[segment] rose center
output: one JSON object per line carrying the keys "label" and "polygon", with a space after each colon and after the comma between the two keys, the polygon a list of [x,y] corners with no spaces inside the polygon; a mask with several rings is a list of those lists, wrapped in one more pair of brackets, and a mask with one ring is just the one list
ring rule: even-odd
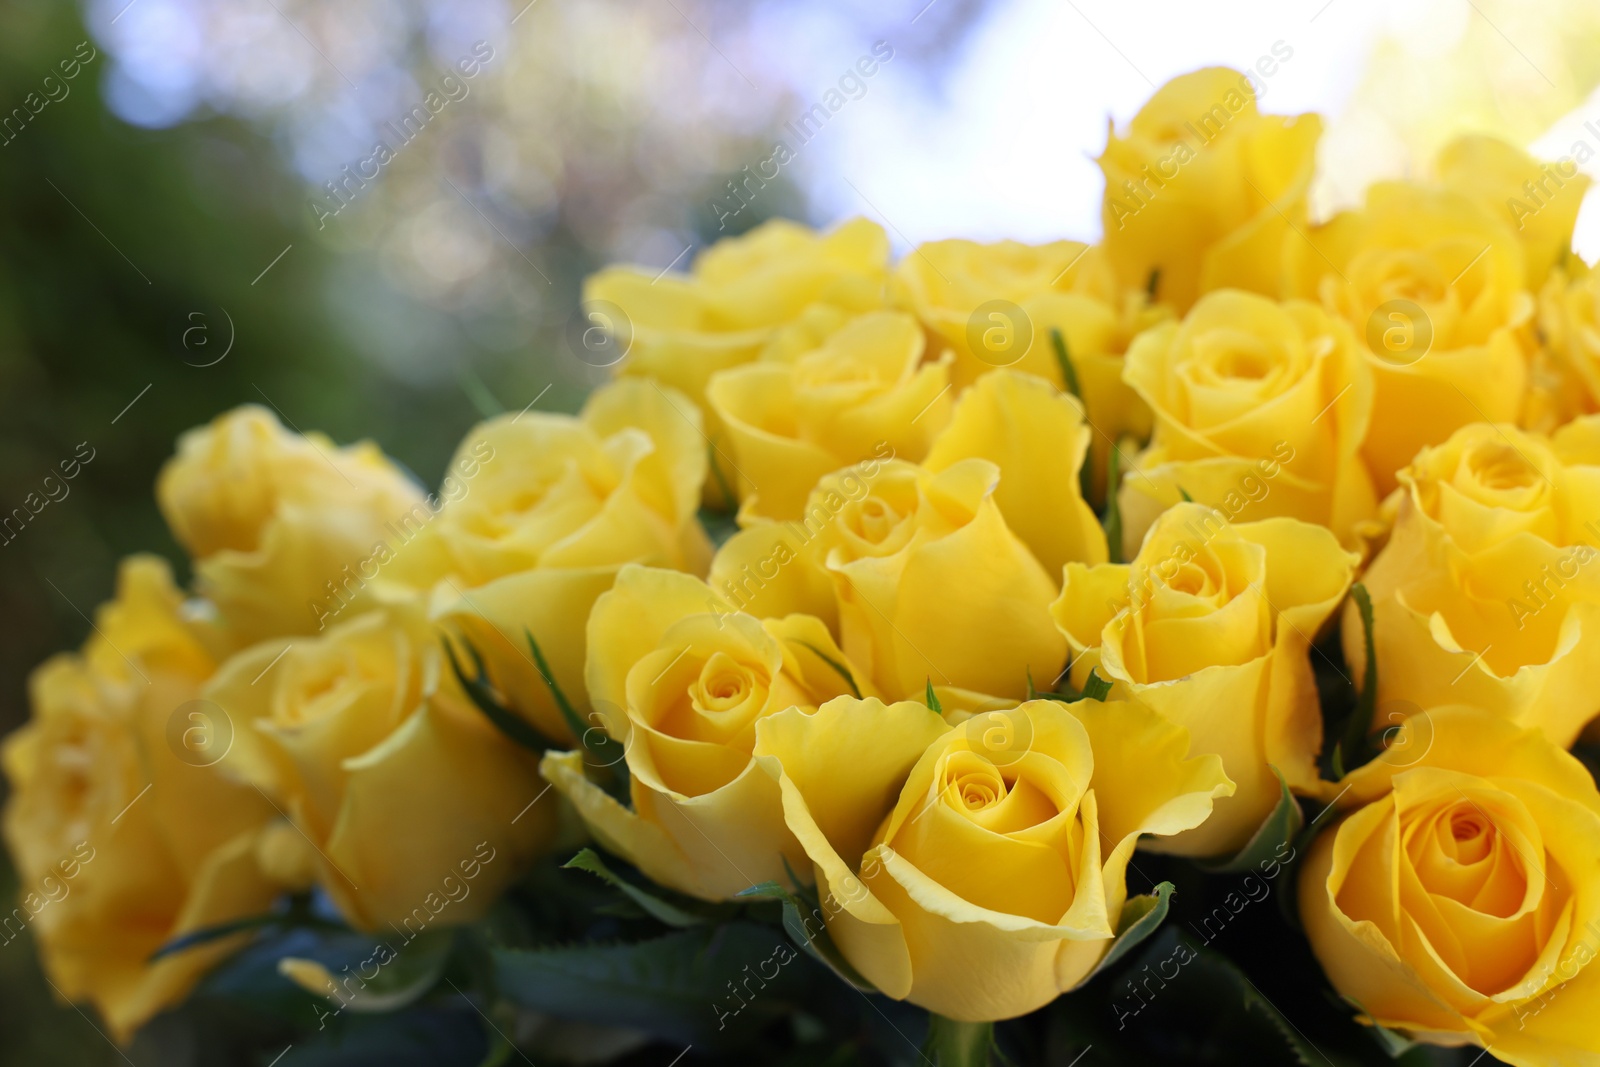
{"label": "rose center", "polygon": [[876,544],[884,541],[900,523],[902,516],[890,505],[879,497],[873,496],[865,499],[858,506],[855,513],[854,531],[866,541]]}
{"label": "rose center", "polygon": [[1473,455],[1470,461],[1475,478],[1485,488],[1496,491],[1518,490],[1532,487],[1540,475],[1527,459],[1508,446],[1492,446],[1480,450]]}

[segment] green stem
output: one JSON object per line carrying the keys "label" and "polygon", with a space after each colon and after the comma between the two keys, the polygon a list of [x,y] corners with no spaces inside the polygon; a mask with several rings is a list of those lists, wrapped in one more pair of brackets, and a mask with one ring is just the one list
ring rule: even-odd
{"label": "green stem", "polygon": [[956,1021],[936,1014],[930,1014],[930,1028],[924,1052],[937,1067],[990,1067],[994,1024],[990,1022],[976,1023]]}

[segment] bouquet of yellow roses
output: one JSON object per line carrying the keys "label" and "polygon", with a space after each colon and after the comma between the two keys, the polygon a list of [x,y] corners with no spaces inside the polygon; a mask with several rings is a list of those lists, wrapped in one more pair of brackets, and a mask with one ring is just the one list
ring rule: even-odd
{"label": "bouquet of yellow roses", "polygon": [[1600,800],[1585,746],[1600,696],[1600,392],[1600,277],[1569,251],[1585,178],[1486,137],[1451,143],[1428,178],[1374,184],[1361,206],[1314,223],[1306,209],[1320,120],[1259,113],[1248,76],[1207,68],[1168,83],[1107,143],[1101,244],[934,241],[893,262],[884,229],[860,218],[823,233],[776,221],[702,251],[686,275],[611,267],[590,278],[568,336],[576,357],[614,372],[574,416],[528,408],[474,426],[431,493],[369,443],[343,447],[246,406],[184,435],[156,482],[157,502],[193,573],[187,587],[154,555],[127,559],[81,650],[52,657],[31,677],[32,721],[4,742],[5,838],[24,885],[0,938],[33,937],[57,995],[96,1011],[113,1042],[170,1063],[175,1032],[214,1038],[239,1063],[1013,1064],[1080,1063],[1600,1063]]}

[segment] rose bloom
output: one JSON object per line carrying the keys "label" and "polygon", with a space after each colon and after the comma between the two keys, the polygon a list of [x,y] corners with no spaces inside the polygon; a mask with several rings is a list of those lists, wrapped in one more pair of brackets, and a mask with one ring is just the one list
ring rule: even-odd
{"label": "rose bloom", "polygon": [[[340,621],[318,637],[266,642],[233,657],[204,688],[205,697],[226,712],[236,733],[233,748],[217,766],[226,773],[261,790],[298,832],[279,839],[283,869],[310,870],[350,924],[363,930],[408,923],[464,922],[478,918],[532,858],[550,843],[556,820],[555,804],[534,802],[545,788],[536,772],[536,756],[508,741],[468,700],[445,665],[440,638],[419,604],[401,601]],[[444,908],[439,899],[463,861],[484,860],[481,843],[490,855],[468,895]]]}
{"label": "rose bloom", "polygon": [[576,740],[536,668],[526,634],[538,641],[555,681],[581,711],[583,707],[584,631],[580,622],[625,563],[636,562],[704,573],[711,550],[696,516],[707,452],[698,412],[681,394],[647,381],[625,378],[595,391],[578,416],[534,412],[496,417],[472,429],[458,448],[453,470],[474,470],[432,516],[420,516],[415,530],[395,532],[395,560],[380,572],[394,584],[430,592],[433,619],[465,637],[482,656],[493,684],[510,707],[553,741],[570,743]]}
{"label": "rose bloom", "polygon": [[1396,475],[1423,446],[1440,443],[1461,426],[1480,421],[1515,422],[1523,410],[1528,378],[1528,340],[1524,335],[1535,305],[1526,287],[1525,255],[1510,225],[1469,196],[1453,188],[1394,181],[1376,183],[1368,189],[1365,208],[1344,213],[1285,246],[1287,288],[1291,296],[1320,300],[1331,313],[1346,320],[1363,343],[1374,380],[1374,401],[1362,454],[1381,497],[1397,487]]}
{"label": "rose bloom", "polygon": [[[889,283],[892,301],[915,312],[930,337],[929,356],[953,351],[952,379],[962,390],[998,366],[1032,374],[1076,391],[1092,427],[1091,472],[1096,500],[1101,499],[1110,447],[1125,436],[1146,439],[1150,431],[1150,411],[1122,378],[1123,355],[1135,334],[1170,316],[1170,308],[1153,302],[1143,289],[1122,289],[1102,249],[1067,240],[1037,246],[1008,241],[985,244],[963,240],[928,242],[900,261]],[[1053,329],[1061,332],[1067,367],[1051,338]]]}
{"label": "rose bloom", "polygon": [[1149,447],[1134,460],[1137,469],[1123,479],[1120,495],[1125,556],[1131,556],[1158,515],[1184,497],[1224,510],[1230,519],[1246,521],[1281,515],[1329,526],[1346,544],[1353,541],[1357,524],[1372,517],[1377,507],[1373,486],[1358,452],[1369,425],[1373,383],[1364,355],[1349,327],[1305,300],[1280,303],[1236,290],[1221,290],[1202,297],[1182,322],[1155,326],[1137,339],[1127,355],[1125,377],[1155,412],[1155,428]]}
{"label": "rose bloom", "polygon": [[12,790],[4,812],[4,836],[22,885],[17,905],[0,914],[0,936],[7,942],[31,929],[47,977],[67,1000],[93,1003],[117,1041],[125,1044],[144,1022],[181,1001],[208,969],[240,947],[248,935],[212,940],[151,962],[152,954],[177,937],[266,911],[281,888],[264,871],[258,857],[262,829],[276,816],[269,802],[253,789],[230,781],[213,766],[219,724],[214,707],[194,702],[215,665],[187,618],[165,561],[137,555],[121,563],[116,599],[98,610],[96,630],[79,654],[59,654],[38,667],[29,681],[33,717],[3,743],[3,765]]}
{"label": "rose bloom", "polygon": [[1450,142],[1440,152],[1435,165],[1440,182],[1465,194],[1506,222],[1516,233],[1525,255],[1525,269],[1529,288],[1536,291],[1544,284],[1552,269],[1567,257],[1580,207],[1592,182],[1571,159],[1543,164],[1515,146],[1492,136],[1467,135]]}
{"label": "rose bloom", "polygon": [[790,362],[755,362],[716,374],[707,390],[708,402],[726,431],[728,459],[737,477],[741,522],[798,519],[811,489],[822,475],[871,456],[897,455],[914,462],[923,459],[933,438],[949,420],[951,407],[947,361],[922,363],[925,340],[914,319],[904,314],[882,311],[857,316],[816,348]]}
{"label": "rose bloom", "polygon": [[1525,423],[1536,426],[1547,423],[1559,425],[1578,415],[1600,412],[1600,271],[1591,271],[1579,261],[1552,273],[1539,295],[1539,328],[1546,342],[1535,363],[1535,382]]}
{"label": "rose bloom", "polygon": [[961,1021],[995,1021],[1031,1012],[1087,980],[1114,941],[1127,890],[1126,869],[1141,834],[1170,835],[1196,827],[1232,788],[1216,756],[1185,758],[1190,742],[1181,728],[1137,704],[1038,700],[978,714],[953,727],[923,704],[840,697],[811,712],[790,708],[758,723],[755,756],[780,785],[787,824],[811,861],[829,935],[849,963],[884,994]]}
{"label": "rose bloom", "polygon": [[156,486],[157,501],[174,537],[192,558],[199,590],[215,605],[230,645],[237,648],[267,637],[314,632],[331,586],[344,580],[344,569],[372,556],[375,545],[388,536],[388,526],[423,504],[424,494],[369,441],[339,449],[320,433],[304,436],[285,430],[269,411],[246,404],[182,435],[176,455],[162,467]]}
{"label": "rose bloom", "polygon": [[630,807],[624,807],[585,776],[585,763],[598,772],[596,757],[579,751],[547,754],[541,766],[545,775],[571,802],[597,839],[660,884],[707,900],[724,900],[764,880],[787,882],[786,868],[803,865],[803,854],[784,824],[777,786],[750,758],[760,719],[790,706],[809,709],[862,683],[820,620],[802,615],[762,620],[738,612],[697,578],[677,572],[630,566],[621,571],[614,587],[598,599],[589,619],[587,678],[595,725],[622,743],[630,785]]}
{"label": "rose bloom", "polygon": [[[1306,221],[1306,200],[1322,126],[1317,115],[1261,115],[1257,106],[1259,78],[1215,66],[1176,77],[1157,90],[1122,133],[1109,129],[1107,147],[1098,161],[1107,181],[1103,209],[1105,250],[1123,288],[1144,289],[1157,271],[1155,296],[1182,313],[1203,293],[1226,286],[1275,295],[1279,289],[1279,265],[1284,244]],[[1287,60],[1293,51],[1280,43],[1272,49],[1278,60]]]}
{"label": "rose bloom", "polygon": [[[1461,428],[1440,446],[1424,449],[1400,476],[1403,494],[1392,534],[1363,577],[1373,603],[1379,704],[1403,701],[1420,708],[1461,700],[1545,733],[1556,745],[1569,746],[1600,707],[1592,682],[1600,666],[1600,567],[1592,566],[1600,536],[1600,416],[1588,416],[1546,438],[1508,426],[1477,424]],[[1343,617],[1343,647],[1354,678],[1363,678],[1366,642],[1358,612],[1352,604]]]}
{"label": "rose bloom", "polygon": [[1082,688],[1091,670],[1112,683],[1111,697],[1145,704],[1185,728],[1195,753],[1217,753],[1237,789],[1202,827],[1154,845],[1158,850],[1198,856],[1233,853],[1245,844],[1281,799],[1280,775],[1295,791],[1312,792],[1320,782],[1316,761],[1322,738],[1322,723],[1309,646],[1347,594],[1357,557],[1343,550],[1328,529],[1285,517],[1230,525],[1220,512],[1194,502],[1171,507],[1152,527],[1131,564],[1069,565],[1051,615],[1072,648],[1072,683]]}
{"label": "rose bloom", "polygon": [[1298,877],[1300,915],[1313,950],[1339,995],[1359,1008],[1361,1020],[1430,1044],[1487,1048],[1498,1061],[1523,1067],[1592,1062],[1600,1055],[1600,963],[1600,898],[1589,883],[1600,869],[1600,796],[1586,767],[1539,735],[1473,708],[1457,705],[1414,714],[1397,728],[1385,753],[1329,788],[1342,815],[1315,839]]}
{"label": "rose bloom", "polygon": [[928,684],[1020,698],[1026,693],[1028,672],[1036,679],[1053,679],[1063,663],[1066,645],[1050,625],[1047,609],[1057,584],[1004,518],[994,497],[1002,475],[996,463],[977,457],[959,459],[937,472],[896,459],[876,465],[869,479],[853,468],[824,477],[812,494],[802,520],[755,526],[728,539],[712,564],[711,587],[741,609],[762,616],[810,613],[837,627],[840,647],[878,691],[902,699],[922,694]]}
{"label": "rose bloom", "polygon": [[[625,321],[612,325],[619,345],[628,338],[628,349],[615,368],[620,374],[647,377],[671,386],[702,408],[708,434],[719,441],[721,428],[705,405],[705,389],[714,373],[762,358],[783,360],[811,350],[852,316],[883,306],[890,250],[887,236],[877,224],[857,217],[824,234],[787,220],[772,219],[737,237],[722,239],[695,257],[689,274],[628,267],[607,267],[584,283],[584,307],[591,310],[591,321],[603,326],[614,314],[601,301],[621,309]],[[723,503],[714,480],[707,485],[707,502]],[[719,469],[730,482],[736,472],[724,462]]]}

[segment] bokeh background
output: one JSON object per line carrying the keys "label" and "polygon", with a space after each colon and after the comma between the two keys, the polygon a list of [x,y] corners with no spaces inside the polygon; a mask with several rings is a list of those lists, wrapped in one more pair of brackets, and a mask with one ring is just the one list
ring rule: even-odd
{"label": "bokeh background", "polygon": [[[1099,154],[1109,121],[1123,123],[1166,78],[1208,63],[1248,66],[1280,44],[1293,52],[1266,85],[1264,111],[1321,111],[1329,120],[1313,202],[1320,213],[1354,202],[1374,177],[1424,172],[1436,146],[1463,130],[1497,133],[1555,159],[1580,140],[1600,149],[1600,6],[1589,0],[1283,0],[1196,5],[1180,0],[383,0],[8,0],[0,4],[0,518],[43,496],[42,479],[86,443],[95,458],[12,538],[0,533],[0,733],[26,717],[26,672],[52,651],[80,643],[124,553],[151,549],[183,563],[152,502],[152,481],[179,432],[239,403],[271,404],[285,422],[344,442],[371,436],[431,485],[469,423],[504,409],[574,410],[601,373],[573,356],[563,338],[584,275],[609,261],[683,270],[706,244],[778,214],[824,226],[858,213],[884,224],[899,250],[935,237],[1095,238],[1099,227]],[[0,1064],[120,1064],[87,1017],[54,1002],[24,938],[0,948]],[[876,44],[893,56],[748,206],[731,201],[727,186]],[[447,102],[370,180],[347,177],[430,91]],[[1590,200],[1579,222],[1575,250],[1592,261],[1600,250],[1600,207]],[[13,895],[14,879],[0,858],[0,894]]]}

